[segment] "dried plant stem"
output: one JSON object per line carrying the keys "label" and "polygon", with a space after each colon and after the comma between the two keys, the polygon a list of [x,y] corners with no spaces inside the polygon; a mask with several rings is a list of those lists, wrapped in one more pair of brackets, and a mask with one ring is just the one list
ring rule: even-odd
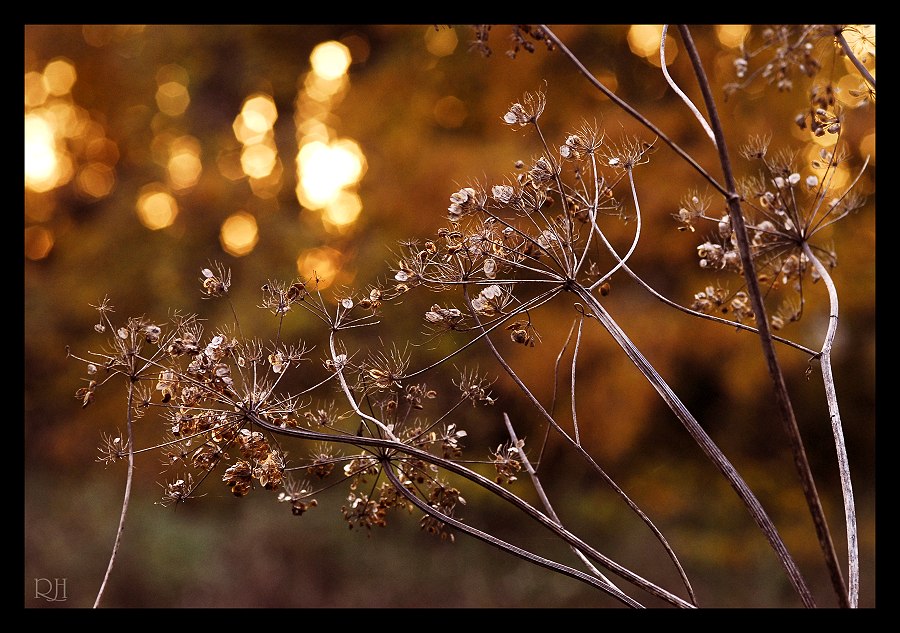
{"label": "dried plant stem", "polygon": [[830,306],[829,324],[821,353],[819,357],[837,456],[844,505],[848,552],[849,608],[858,608],[859,576],[858,534],[854,499],[849,469],[849,465],[843,433],[841,419],[831,365],[831,350],[836,333],[838,318],[838,295],[832,279],[826,268],[816,256],[808,244],[804,242],[804,252],[810,260],[825,283],[828,291]]}
{"label": "dried plant stem", "polygon": [[[537,495],[549,516],[554,520],[561,524],[560,520],[544,490],[538,475],[527,456],[526,451],[519,451],[519,456],[525,468],[529,475]],[[591,573],[605,581],[617,590],[619,590],[583,553],[572,547],[573,552],[579,557]],[[513,445],[517,445],[518,439],[507,413],[503,412],[504,423],[510,436]],[[692,602],[696,604],[691,586],[688,587],[690,593]]]}
{"label": "dried plant stem", "polygon": [[333,329],[329,337],[330,352],[335,366],[335,372],[339,380],[344,395],[356,414],[362,418],[373,423],[392,440],[397,440],[391,429],[378,419],[369,415],[362,411],[356,401],[344,376],[343,367],[345,360],[340,359],[335,346],[335,333]]}
{"label": "dried plant stem", "polygon": [[793,454],[795,464],[826,562],[831,572],[833,585],[842,606],[849,606],[846,589],[840,571],[830,533],[812,475],[790,399],[771,336],[762,295],[760,291],[750,250],[749,240],[723,131],[709,83],[689,30],[686,25],[679,25],[679,30],[699,83],[716,138],[718,151],[727,189],[726,198],[729,214],[740,255],[747,291],[750,297],[768,370],[773,381],[776,399],[783,423]]}
{"label": "dried plant stem", "polygon": [[680,88],[671,77],[668,71],[665,56],[665,45],[668,28],[668,25],[663,25],[660,44],[660,64],[661,70],[667,82],[673,90],[685,103],[689,109],[701,125],[714,146],[716,146],[716,140],[714,135],[707,122],[696,106],[684,92]]}
{"label": "dried plant stem", "polygon": [[[490,337],[485,334],[484,339],[490,350],[498,362],[551,427],[557,431],[563,439],[571,445],[606,483],[640,519],[651,531],[663,547],[678,571],[685,585],[691,594],[690,584],[685,572],[673,550],[664,536],[650,519],[637,505],[596,462],[586,450],[568,434],[562,428],[537,399],[499,352]],[[471,311],[471,302],[467,292],[466,301]]]}
{"label": "dried plant stem", "polygon": [[105,592],[106,587],[116,560],[118,550],[121,542],[132,489],[134,466],[134,450],[132,410],[134,399],[134,382],[130,381],[128,387],[127,416],[127,430],[128,462],[125,491],[120,516],[113,547],[105,574],[94,603],[93,608],[98,608]]}
{"label": "dried plant stem", "polygon": [[628,606],[635,608],[644,608],[641,604],[620,591],[603,578],[597,578],[591,575],[525,550],[456,519],[427,504],[404,486],[388,463],[383,470],[388,478],[397,490],[416,507],[427,514],[460,531],[485,542],[501,550],[526,561],[576,579],[599,589]]}
{"label": "dried plant stem", "polygon": [[[394,459],[401,453],[431,464],[465,478],[512,505],[555,534],[568,544],[575,547],[612,572],[645,591],[675,606],[686,608],[694,608],[691,604],[631,571],[604,555],[535,508],[505,488],[459,463],[440,457],[429,452],[401,442],[382,438],[324,433],[308,429],[276,425],[250,411],[245,411],[244,415],[253,423],[275,434],[322,442],[334,442],[379,449],[390,453]],[[429,514],[435,516],[434,509],[427,505]]]}
{"label": "dried plant stem", "polygon": [[554,44],[576,67],[586,79],[619,107],[639,122],[657,135],[668,145],[684,160],[706,179],[713,187],[722,193],[726,193],[726,189],[688,154],[654,124],[627,103],[620,98],[595,77],[563,43],[547,25],[540,25],[540,27]]}
{"label": "dried plant stem", "polygon": [[596,298],[581,287],[576,293],[590,308],[592,313],[610,334],[672,410],[701,449],[727,479],[742,501],[770,543],[785,569],[792,584],[806,607],[816,607],[813,598],[801,574],[772,522],[757,499],[741,476],[668,385],[640,352]]}
{"label": "dried plant stem", "polygon": [[876,86],[875,79],[859,58],[855,55],[845,37],[842,29],[837,29],[835,33],[835,37],[847,57],[860,73],[864,79],[874,90]]}

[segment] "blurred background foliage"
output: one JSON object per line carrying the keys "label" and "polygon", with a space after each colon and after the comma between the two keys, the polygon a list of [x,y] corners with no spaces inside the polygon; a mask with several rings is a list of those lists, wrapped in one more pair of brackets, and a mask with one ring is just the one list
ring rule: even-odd
{"label": "blurred background foliage", "polygon": [[[218,260],[233,271],[233,297],[244,331],[266,338],[275,332],[271,315],[257,308],[262,283],[319,274],[323,286],[364,288],[390,277],[398,240],[431,238],[443,224],[450,194],[468,183],[497,184],[541,151],[535,134],[511,131],[500,118],[525,91],[545,90],[548,105],[540,123],[552,147],[587,121],[604,129],[611,140],[653,138],[581,77],[559,51],[508,54],[510,27],[493,27],[488,58],[471,49],[474,33],[469,26],[397,25],[26,25],[25,30],[25,205],[24,582],[26,607],[90,607],[107,566],[124,486],[124,463],[106,467],[95,461],[101,433],[123,429],[124,395],[107,388],[86,410],[72,396],[84,379],[82,366],[65,355],[101,347],[93,305],[108,295],[119,319],[196,312],[213,323],[233,321],[225,304],[202,300],[199,270]],[[512,559],[464,536],[451,545],[420,532],[415,516],[388,515],[389,525],[370,534],[348,530],[339,513],[345,488],[324,492],[316,509],[298,518],[265,490],[237,500],[213,476],[201,498],[169,511],[161,507],[157,456],[139,457],[130,518],[104,605],[119,607],[524,607],[617,606],[586,586]],[[582,441],[608,473],[648,512],[682,558],[703,606],[800,606],[773,554],[734,495],[604,331],[588,325],[581,349],[578,380]],[[604,303],[746,478],[776,523],[823,607],[835,604],[755,337],[671,311],[620,274]],[[870,165],[857,187],[870,201],[826,236],[839,255],[834,277],[842,297],[834,363],[859,517],[863,607],[875,604],[875,105],[860,106],[846,95],[860,83],[850,66],[828,54],[822,71],[846,97],[844,135],[856,172],[868,154]],[[665,83],[658,66],[658,27],[558,25],[555,32],[592,72],[718,176],[717,162],[705,134]],[[630,265],[661,293],[685,305],[716,276],[697,267],[698,235],[679,231],[672,217],[684,196],[705,184],[665,146],[635,173],[644,217],[642,239]],[[745,168],[736,150],[751,134],[772,134],[772,148],[796,147],[804,157],[812,136],[793,122],[808,106],[809,80],[799,75],[791,92],[758,82],[724,100],[742,37],[759,38],[759,29],[726,24],[692,29],[717,94],[737,171]],[[659,547],[579,460],[551,440],[544,457],[544,482],[568,525],[613,558],[665,586],[677,582]],[[802,353],[778,347],[840,560],[846,550],[837,468],[821,380]],[[504,440],[501,413],[506,410],[534,450],[542,437],[540,422],[479,346],[426,379],[445,398],[452,397],[453,364],[490,369],[498,404],[487,410],[464,407],[455,422],[470,433],[464,458],[479,459]],[[552,368],[574,317],[570,300],[562,300],[533,316],[542,340],[536,347],[507,350],[542,402],[552,398]],[[534,548],[557,547],[490,498],[465,488],[464,519]],[[381,324],[354,337],[359,344],[422,342],[422,312],[437,298],[422,292],[399,307],[386,306]],[[823,286],[807,284],[805,317],[782,333],[812,348],[820,347],[829,312]],[[679,40],[670,35],[667,49],[672,77],[699,103],[699,91]],[[321,346],[324,332],[315,320],[297,311],[287,321],[285,334]],[[66,578],[68,601],[51,603],[34,597],[36,578]],[[425,365],[455,342],[412,348],[414,368]],[[633,229],[610,217],[608,229],[626,245]],[[138,428],[139,446],[160,439],[158,427]],[[531,500],[529,481],[519,480],[512,489]]]}

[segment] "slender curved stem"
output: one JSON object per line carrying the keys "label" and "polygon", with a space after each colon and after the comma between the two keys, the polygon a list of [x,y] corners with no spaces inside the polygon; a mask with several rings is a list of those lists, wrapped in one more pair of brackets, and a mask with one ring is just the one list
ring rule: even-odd
{"label": "slender curved stem", "polygon": [[783,542],[774,525],[755,496],[741,476],[676,395],[595,297],[583,288],[577,288],[576,293],[589,307],[595,316],[660,395],[701,449],[729,482],[769,542],[784,567],[793,586],[800,596],[805,606],[814,607],[815,603],[798,567]]}
{"label": "slender curved stem", "polygon": [[113,547],[105,574],[94,603],[93,608],[98,608],[102,599],[115,562],[122,537],[131,494],[134,469],[134,451],[132,410],[134,399],[134,382],[129,382],[127,409],[128,463],[125,491],[120,516]]}
{"label": "slender curved stem", "polygon": [[870,72],[852,50],[843,33],[843,30],[839,30],[834,34],[846,56],[857,69],[863,77],[864,79],[872,88],[874,90],[876,86],[875,79]]}
{"label": "slender curved stem", "polygon": [[631,106],[616,95],[597,79],[562,42],[549,27],[541,24],[541,28],[558,49],[564,53],[577,68],[588,80],[593,85],[623,110],[657,135],[702,176],[717,190],[725,195],[727,190],[704,169],[686,152],[650,121]]}
{"label": "slender curved stem", "polygon": [[[485,336],[484,340],[492,353],[499,363],[550,426],[559,433],[562,438],[574,448],[606,483],[650,530],[662,546],[678,571],[683,582],[691,594],[690,584],[686,574],[674,551],[663,534],[652,521],[612,478],[597,463],[590,454],[563,429],[537,399],[499,352],[489,336]],[[465,300],[471,306],[467,291]]]}
{"label": "slender curved stem", "polygon": [[685,103],[689,109],[701,125],[714,146],[716,146],[716,140],[714,135],[707,122],[696,106],[684,92],[680,88],[671,77],[668,71],[665,56],[665,43],[668,29],[668,25],[663,25],[660,44],[660,62],[661,70],[667,82],[673,90]]}
{"label": "slender curved stem", "polygon": [[568,566],[540,556],[516,546],[456,519],[427,504],[404,486],[388,462],[385,466],[384,471],[394,487],[406,498],[423,512],[456,529],[526,561],[576,579],[599,589],[628,606],[635,608],[643,608],[641,604],[620,591],[603,578],[598,578]]}
{"label": "slender curved stem", "polygon": [[398,452],[434,465],[465,478],[482,487],[497,497],[513,505],[534,520],[561,538],[566,543],[575,547],[614,573],[645,591],[675,606],[691,608],[693,605],[624,567],[598,551],[532,506],[500,485],[454,461],[437,456],[411,445],[388,439],[366,436],[343,436],[320,432],[298,427],[282,427],[268,421],[249,411],[243,411],[244,415],[255,424],[275,434],[316,441],[338,442],[360,447],[376,448]]}
{"label": "slender curved stem", "polygon": [[814,254],[808,243],[804,243],[804,252],[812,263],[825,283],[828,291],[830,306],[829,324],[820,357],[821,367],[839,468],[847,530],[849,595],[849,608],[858,608],[859,575],[858,534],[854,499],[847,454],[831,364],[831,350],[836,333],[838,318],[838,295],[832,279],[826,268]]}
{"label": "slender curved stem", "polygon": [[679,25],[679,30],[695,71],[717,141],[718,152],[727,188],[726,198],[729,215],[740,255],[747,291],[750,297],[766,364],[773,383],[776,399],[785,431],[788,437],[803,491],[813,519],[820,545],[831,573],[834,587],[842,606],[847,606],[847,594],[836,558],[830,533],[812,475],[794,412],[774,346],[750,248],[749,240],[723,131],[716,104],[699,55],[687,25]]}

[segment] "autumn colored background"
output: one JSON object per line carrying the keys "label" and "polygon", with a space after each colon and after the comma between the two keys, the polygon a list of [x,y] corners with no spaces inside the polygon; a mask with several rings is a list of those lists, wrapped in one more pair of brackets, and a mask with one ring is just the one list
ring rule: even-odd
{"label": "autumn colored background", "polygon": [[[527,91],[544,90],[548,104],[540,123],[552,147],[587,120],[604,129],[611,140],[654,138],[589,84],[559,51],[508,54],[510,27],[493,27],[490,58],[469,49],[475,35],[469,26],[385,25],[29,26],[25,27],[25,199],[24,590],[26,607],[91,607],[112,547],[124,485],[124,464],[106,467],[95,460],[101,431],[114,432],[124,425],[124,393],[106,390],[85,410],[72,396],[83,380],[83,368],[65,355],[102,347],[92,305],[108,295],[118,318],[145,315],[162,320],[174,310],[229,320],[224,306],[201,299],[200,270],[217,260],[233,270],[233,297],[244,329],[267,337],[273,330],[272,316],[256,308],[262,283],[318,274],[327,293],[343,285],[363,287],[391,275],[392,250],[400,239],[429,239],[443,224],[450,194],[473,181],[496,184],[541,151],[536,136],[503,126],[502,115]],[[322,495],[315,510],[296,518],[264,490],[238,500],[214,480],[203,497],[173,509],[161,508],[157,455],[139,457],[131,512],[105,607],[546,607],[615,605],[583,585],[513,559],[463,536],[451,545],[420,532],[416,516],[389,516],[389,525],[370,534],[348,530],[339,513],[344,488]],[[612,340],[598,328],[585,331],[578,380],[584,445],[669,537],[705,606],[799,606],[787,580],[746,511]],[[667,309],[625,277],[616,276],[605,305],[742,473],[776,523],[822,606],[835,605],[756,338]],[[860,606],[875,606],[875,105],[852,108],[847,92],[860,82],[848,64],[829,58],[823,69],[848,99],[843,137],[853,154],[871,157],[858,188],[870,201],[826,236],[839,255],[834,277],[840,293],[840,322],[833,360],[857,504],[862,574]],[[718,176],[716,156],[699,125],[665,83],[658,65],[659,27],[559,25],[555,32],[592,72]],[[629,265],[659,291],[683,305],[715,277],[697,267],[698,236],[679,231],[672,217],[686,193],[705,185],[694,172],[665,147],[635,172],[644,218],[642,240]],[[738,145],[754,134],[772,134],[772,146],[805,148],[811,137],[792,122],[808,105],[808,81],[798,76],[793,92],[781,92],[761,81],[725,100],[722,87],[734,79],[734,60],[749,26],[694,27],[693,31],[717,95],[735,164]],[[578,460],[551,444],[543,481],[574,530],[650,578],[675,579],[657,546]],[[837,467],[821,380],[799,351],[778,349],[841,562],[846,549]],[[535,315],[542,341],[534,348],[512,350],[512,358],[544,402],[552,396],[551,368],[575,316],[567,299]],[[539,424],[508,381],[497,380],[498,408],[460,413],[474,459],[503,441],[501,410],[537,438]],[[820,346],[829,313],[824,288],[808,283],[804,318],[781,333],[813,348]],[[423,295],[385,313],[376,335],[398,342],[421,341]],[[471,523],[512,534],[521,521],[474,491],[462,516]],[[696,81],[677,37],[669,37],[670,74],[696,100]],[[452,390],[453,362],[492,368],[484,349],[476,348],[463,360],[455,358],[428,383]],[[67,601],[51,603],[35,598],[35,578],[66,578]],[[315,344],[323,332],[298,313],[287,332]],[[632,228],[610,217],[610,232],[629,241]],[[447,348],[416,347],[422,365]],[[140,429],[139,441],[152,442],[159,429]],[[547,535],[522,529],[523,544]],[[528,498],[529,482],[520,479],[513,488]]]}

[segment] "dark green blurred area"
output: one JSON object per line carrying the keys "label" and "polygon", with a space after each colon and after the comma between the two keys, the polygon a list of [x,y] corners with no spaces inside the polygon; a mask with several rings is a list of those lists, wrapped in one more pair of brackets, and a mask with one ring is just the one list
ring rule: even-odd
{"label": "dark green blurred area", "polygon": [[[41,261],[25,260],[24,581],[25,607],[90,607],[103,578],[116,528],[125,480],[124,464],[105,467],[95,461],[101,434],[124,429],[124,386],[108,388],[85,410],[72,395],[83,383],[83,366],[65,356],[102,348],[92,305],[108,295],[119,319],[143,315],[162,321],[174,310],[231,323],[227,306],[202,299],[199,270],[218,260],[233,271],[233,297],[244,331],[270,338],[277,323],[257,307],[261,283],[295,278],[298,252],[326,245],[345,254],[345,271],[359,288],[390,277],[398,240],[431,238],[442,225],[451,193],[475,180],[490,187],[542,151],[534,134],[510,131],[500,118],[525,91],[545,90],[548,104],[540,124],[551,148],[586,121],[602,126],[614,143],[629,134],[651,142],[653,137],[587,83],[557,50],[507,56],[509,27],[492,29],[490,58],[468,50],[472,31],[459,25],[456,51],[440,58],[426,48],[429,25],[151,26],[98,46],[87,44],[80,25],[25,27],[25,71],[39,70],[57,56],[70,60],[79,72],[72,98],[104,126],[120,153],[113,193],[88,202],[67,186],[41,195],[25,191],[27,229],[29,204],[53,208],[42,224],[56,236],[52,251]],[[103,606],[114,607],[618,607],[618,603],[574,580],[552,574],[461,535],[450,545],[420,531],[417,515],[389,514],[387,527],[368,534],[348,529],[340,514],[347,486],[338,486],[318,497],[319,507],[298,518],[265,489],[236,500],[214,473],[198,498],[173,510],[159,507],[161,470],[156,453],[139,456],[126,532]],[[609,336],[593,322],[587,323],[578,364],[579,417],[585,447],[666,535],[687,570],[702,607],[796,607],[801,605],[767,544],[736,497]],[[795,472],[756,337],[669,310],[619,274],[604,304],[741,472],[773,519],[822,607],[836,603]],[[858,186],[870,201],[826,235],[839,257],[833,274],[842,300],[833,361],[859,521],[861,607],[875,607],[875,215],[874,155]],[[339,136],[358,141],[369,167],[359,187],[364,209],[354,226],[342,236],[325,231],[316,213],[301,208],[295,194],[293,104],[314,45],[349,38],[367,43],[368,57],[349,68],[349,88],[328,120]],[[556,440],[543,456],[542,480],[567,526],[614,559],[667,588],[678,587],[678,577],[651,535],[577,458]],[[696,266],[699,235],[679,232],[671,216],[688,191],[705,187],[701,178],[664,146],[635,174],[645,223],[631,267],[662,293],[683,305],[715,278]],[[717,177],[721,171],[705,134],[653,65],[629,51],[626,26],[566,26],[555,31],[592,72],[617,76],[617,91]],[[191,103],[184,115],[166,124],[201,141],[204,171],[196,187],[177,196],[181,211],[173,227],[151,232],[138,221],[134,204],[140,187],[165,177],[150,153],[157,69],[175,63],[188,71]],[[779,354],[840,561],[847,559],[842,503],[830,424],[819,373],[806,377],[807,356],[780,346]],[[280,194],[268,200],[255,197],[246,181],[229,181],[216,170],[216,149],[233,141],[232,123],[247,95],[261,90],[272,95],[281,115],[274,128],[284,171]],[[736,148],[752,134],[772,134],[772,148],[803,147],[792,119],[808,105],[808,85],[799,79],[792,93],[759,84],[718,103],[735,165],[742,169]],[[544,434],[538,417],[505,377],[493,387],[499,403],[490,409],[461,408],[457,423],[469,432],[464,459],[482,459],[505,438],[501,414],[507,412],[534,451]],[[533,349],[509,349],[510,358],[543,403],[552,399],[552,369],[575,315],[567,298],[533,315],[543,341]],[[566,548],[485,493],[461,487],[468,502],[460,514],[465,521],[579,568],[579,562]],[[386,306],[381,324],[347,339],[362,346],[421,339],[423,310],[438,298],[422,292],[401,306]],[[828,306],[823,284],[806,284],[804,318],[781,333],[811,348],[819,347],[827,326]],[[250,255],[237,258],[223,252],[218,235],[222,221],[240,208],[256,216],[260,241]],[[734,51],[720,45],[711,26],[693,30],[717,96],[732,78]],[[444,398],[453,396],[454,364],[502,373],[483,347],[476,346],[425,378]],[[875,127],[874,107],[846,111],[845,139],[854,156]],[[328,342],[320,323],[297,311],[284,332],[316,346],[315,364]],[[458,127],[442,127],[434,106],[449,95],[463,102],[466,114]],[[35,580],[65,578],[68,600],[54,603],[35,597]],[[683,49],[669,71],[690,96],[700,95]],[[413,367],[422,367],[453,346],[447,341],[441,349],[413,348]],[[156,420],[138,429],[139,447],[161,439]],[[523,475],[511,489],[536,504],[531,486]],[[609,227],[627,248],[634,227]],[[556,410],[566,411],[570,403],[562,394]]]}

